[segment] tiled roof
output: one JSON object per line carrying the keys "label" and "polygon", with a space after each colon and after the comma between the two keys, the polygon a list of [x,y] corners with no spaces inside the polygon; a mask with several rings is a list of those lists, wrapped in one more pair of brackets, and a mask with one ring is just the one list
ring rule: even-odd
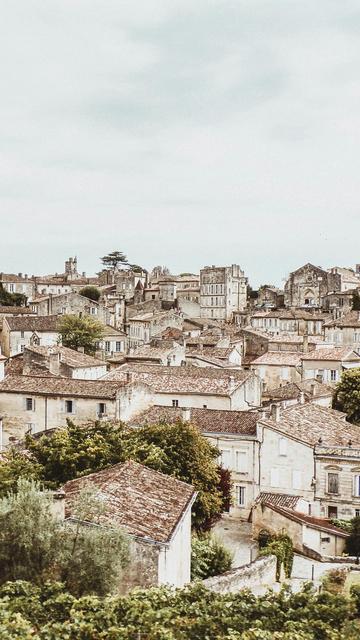
{"label": "tiled roof", "polygon": [[251,318],[267,318],[292,319],[319,320],[326,320],[330,318],[330,314],[318,313],[312,313],[306,310],[300,310],[278,309],[280,310],[258,311],[252,314]]}
{"label": "tiled roof", "polygon": [[301,352],[279,351],[268,351],[252,361],[251,365],[262,365],[285,366],[293,366],[295,367],[301,364]]}
{"label": "tiled roof", "polygon": [[88,380],[72,379],[60,377],[52,377],[13,375],[8,375],[0,383],[0,393],[14,393],[23,394],[27,393],[37,395],[65,396],[89,398],[99,398],[116,399],[116,393],[126,382],[105,382],[101,380]]}
{"label": "tiled roof", "polygon": [[264,392],[264,395],[274,400],[287,400],[299,398],[302,392],[304,393],[306,399],[310,400],[313,398],[325,397],[333,395],[334,389],[331,387],[314,379],[308,379],[304,381],[296,383],[288,383],[275,389]]}
{"label": "tiled roof", "polygon": [[42,316],[16,317],[18,316],[10,317],[6,317],[4,321],[8,324],[9,328],[14,331],[51,332],[57,332],[58,330],[59,317],[55,315],[51,316]]}
{"label": "tiled roof", "polygon": [[194,498],[195,492],[192,486],[174,478],[148,468],[132,461],[123,464],[119,464],[93,474],[67,482],[64,486],[66,505],[66,517],[72,517],[72,503],[82,489],[87,486],[92,486],[99,489],[99,495],[105,507],[105,512],[101,518],[101,522],[115,524],[121,526],[131,535],[161,543],[168,543],[184,513]]}
{"label": "tiled roof", "polygon": [[314,361],[318,360],[341,361],[353,361],[360,360],[360,356],[354,351],[352,347],[346,346],[348,347],[343,347],[319,348],[312,351],[308,353],[301,355],[301,359],[307,361],[311,360]]}
{"label": "tiled roof", "polygon": [[[287,333],[283,332],[279,335],[275,335],[268,337],[269,343],[291,343],[302,344],[304,341],[304,336],[293,333]],[[324,343],[324,338],[321,336],[308,335],[308,344],[315,344]]]}
{"label": "tiled roof", "polygon": [[5,315],[31,315],[34,313],[31,309],[27,307],[7,306],[0,306],[0,315],[4,314]]}
{"label": "tiled roof", "polygon": [[186,361],[196,360],[194,361],[199,360],[214,366],[221,368],[229,368],[231,365],[226,361],[213,357],[205,355],[203,351],[199,350],[190,350],[186,355]]}
{"label": "tiled roof", "polygon": [[296,522],[307,525],[310,527],[342,537],[346,538],[350,535],[345,530],[335,526],[328,519],[322,518],[318,518],[301,513],[285,507],[274,504],[270,502],[265,502],[263,504],[282,515]]}
{"label": "tiled roof", "polygon": [[81,352],[65,347],[56,345],[52,346],[40,346],[34,345],[25,347],[25,351],[32,352],[46,357],[52,354],[59,354],[61,362],[73,368],[83,368],[105,366],[106,368],[106,363],[103,361]]}
{"label": "tiled roof", "polygon": [[[256,424],[259,417],[258,412],[207,409],[197,409],[193,408],[189,410],[189,422],[203,433],[221,433],[238,434],[252,436],[256,436]],[[172,424],[185,418],[181,408],[158,406],[153,406],[136,416],[129,422],[130,426],[143,426],[149,424],[158,424],[163,423]]]}
{"label": "tiled roof", "polygon": [[127,374],[132,372],[132,378],[137,381],[144,383],[150,386],[154,391],[162,393],[198,393],[216,395],[228,395],[241,385],[252,373],[235,369],[219,369],[212,367],[197,367],[193,366],[171,367],[151,364],[151,365],[136,363],[131,364],[127,364],[112,371],[102,378],[103,381],[119,380],[123,381],[127,379]]}
{"label": "tiled roof", "polygon": [[326,323],[325,327],[351,327],[360,328],[360,311],[352,311],[347,314],[341,318],[334,320],[330,322]]}
{"label": "tiled roof", "polygon": [[256,498],[255,502],[261,504],[266,503],[279,506],[284,507],[291,509],[295,509],[300,499],[300,496],[279,493],[261,492],[257,498]]}
{"label": "tiled roof", "polygon": [[105,325],[103,328],[103,339],[106,339],[106,337],[114,336],[117,337],[117,336],[122,337],[126,337],[126,333],[109,325]]}
{"label": "tiled roof", "polygon": [[313,403],[308,403],[304,404],[297,404],[281,410],[278,422],[272,417],[260,418],[259,422],[275,430],[297,439],[311,446],[321,443],[325,446],[347,446],[350,440],[354,446],[360,447],[360,431],[359,427],[351,424],[345,420],[345,414]]}

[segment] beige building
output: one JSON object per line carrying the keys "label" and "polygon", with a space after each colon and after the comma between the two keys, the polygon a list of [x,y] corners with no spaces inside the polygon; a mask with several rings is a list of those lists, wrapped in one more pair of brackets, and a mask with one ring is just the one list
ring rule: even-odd
{"label": "beige building", "polygon": [[128,318],[127,322],[128,326],[129,345],[131,349],[137,347],[150,343],[152,339],[161,335],[163,331],[169,327],[174,328],[182,329],[183,320],[182,316],[174,310],[159,312],[151,312],[145,313]]}
{"label": "beige building", "polygon": [[146,409],[153,400],[151,391],[146,385],[139,383],[130,384],[128,379],[119,382],[113,382],[94,380],[66,379],[49,375],[45,376],[7,375],[0,383],[0,408],[3,419],[3,439],[4,445],[8,444],[9,438],[20,439],[28,432],[34,433],[54,428],[66,426],[67,419],[75,420],[77,424],[84,424],[92,420],[102,419],[115,420],[128,420],[137,412]]}
{"label": "beige building", "polygon": [[327,293],[341,290],[341,275],[334,272],[332,273],[310,263],[306,264],[290,274],[285,284],[284,291],[285,297],[284,301],[287,308],[320,308],[322,299]]}
{"label": "beige building", "polygon": [[52,346],[57,344],[59,340],[58,325],[58,316],[52,316],[39,317],[33,316],[20,316],[8,317],[3,318],[3,326],[1,336],[1,346],[3,354],[9,357],[23,352],[26,346],[32,345],[47,346]]}
{"label": "beige building", "polygon": [[[20,358],[23,358],[22,374],[27,376],[30,375],[46,375],[49,373],[53,375],[68,378],[88,380],[95,380],[100,378],[106,374],[107,370],[106,363],[82,352],[71,349],[58,345],[50,347],[38,346],[26,346],[23,354]],[[19,360],[19,356],[15,357]]]}
{"label": "beige building", "polygon": [[301,381],[301,353],[288,351],[268,351],[251,362],[250,369],[255,372],[257,376],[261,379],[263,386],[263,391],[274,389],[289,382],[296,383]]}
{"label": "beige building", "polygon": [[63,315],[67,314],[74,315],[80,317],[88,315],[104,323],[106,319],[106,313],[104,308],[99,303],[81,295],[79,293],[71,291],[71,292],[58,295],[51,295],[42,297],[38,297],[31,302],[31,310],[39,316]]}
{"label": "beige building", "polygon": [[277,335],[293,333],[299,335],[318,336],[322,336],[324,323],[330,319],[330,315],[316,312],[311,313],[307,310],[291,309],[278,309],[280,310],[261,311],[257,311],[250,316],[250,327],[258,331],[268,333],[272,335]]}
{"label": "beige building", "polygon": [[65,517],[73,520],[73,502],[81,490],[88,486],[99,490],[105,509],[101,517],[101,525],[121,528],[130,538],[130,563],[121,576],[120,592],[124,594],[135,587],[150,587],[165,584],[180,588],[190,581],[191,541],[191,509],[196,497],[196,492],[192,486],[181,481],[131,461],[128,461],[90,475],[67,482],[63,487],[65,495]]}
{"label": "beige building", "polygon": [[324,325],[324,333],[326,342],[332,343],[336,346],[350,347],[355,350],[360,352],[360,311],[350,311],[349,313],[338,319],[329,322]]}
{"label": "beige building", "polygon": [[247,279],[244,274],[239,265],[233,265],[229,267],[204,267],[200,272],[200,314],[201,318],[214,318],[229,321],[232,319],[234,312],[245,309],[247,302]]}
{"label": "beige building", "polygon": [[181,366],[185,364],[185,347],[172,340],[153,340],[151,344],[147,344],[132,350],[125,357],[126,362],[133,363],[155,364],[165,366]]}
{"label": "beige building", "polygon": [[349,520],[360,514],[360,440],[354,441],[350,438],[345,446],[331,447],[327,445],[325,441],[316,445],[315,450],[316,478],[316,492],[315,499],[321,502],[321,513],[327,517]]}
{"label": "beige building", "polygon": [[232,488],[232,503],[230,507],[230,515],[244,519],[248,517],[253,503],[257,495],[257,485],[259,470],[259,444],[257,440],[256,424],[259,416],[257,412],[253,412],[201,409],[188,409],[172,407],[153,406],[133,418],[130,422],[130,426],[138,427],[148,424],[157,424],[162,423],[171,424],[181,420],[189,422],[200,430],[203,435],[215,446],[219,449],[219,464],[231,472]]}
{"label": "beige building", "polygon": [[303,380],[313,378],[327,384],[331,383],[335,383],[339,381],[344,370],[360,366],[360,355],[350,347],[333,347],[327,348],[322,347],[301,356],[302,364],[302,376]]}
{"label": "beige building", "polygon": [[174,367],[139,364],[127,364],[109,372],[102,380],[106,381],[123,380],[130,376],[132,380],[149,386],[154,396],[154,404],[166,406],[217,409],[236,410],[247,410],[253,407],[259,407],[261,400],[261,383],[258,377],[251,372],[234,369],[218,369],[211,367],[196,367],[192,366]]}

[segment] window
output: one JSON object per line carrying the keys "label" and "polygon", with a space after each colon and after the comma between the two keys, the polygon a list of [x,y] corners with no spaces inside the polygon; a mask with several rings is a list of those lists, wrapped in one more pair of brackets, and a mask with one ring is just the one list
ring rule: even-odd
{"label": "window", "polygon": [[236,485],[235,490],[236,488],[236,504],[241,507],[245,506],[245,492],[246,486]]}
{"label": "window", "polygon": [[9,292],[13,293],[14,291],[14,284],[9,284]]}
{"label": "window", "polygon": [[360,475],[356,475],[354,479],[354,494],[356,497],[360,497]]}
{"label": "window", "polygon": [[172,406],[174,407],[178,407],[179,405],[179,401],[174,399],[172,401]]}
{"label": "window", "polygon": [[248,458],[247,451],[244,451],[238,450],[236,451],[235,452],[235,470],[240,473],[247,473],[248,469]]}
{"label": "window", "polygon": [[71,400],[66,400],[65,403],[65,412],[68,413],[73,413],[73,401]]}
{"label": "window", "polygon": [[20,352],[23,353],[25,348],[25,345],[20,345]]}
{"label": "window", "polygon": [[287,439],[285,438],[280,437],[279,440],[279,455],[282,456],[286,456],[287,454]]}
{"label": "window", "polygon": [[21,338],[23,339],[25,336],[25,334],[23,330],[21,332]]}
{"label": "window", "polygon": [[34,404],[33,398],[26,398],[26,410],[29,411],[33,411],[35,407],[34,406],[35,402]]}
{"label": "window", "polygon": [[334,494],[338,494],[339,492],[339,474],[337,473],[328,473],[328,493]]}
{"label": "window", "polygon": [[122,341],[116,341],[116,352],[118,352],[122,351]]}
{"label": "window", "polygon": [[205,403],[203,406],[204,409],[207,409],[207,405]]}
{"label": "window", "polygon": [[360,509],[355,509],[355,517],[360,517]]}
{"label": "window", "polygon": [[295,489],[301,489],[302,481],[302,472],[298,470],[293,470],[292,473],[292,488]]}
{"label": "window", "polygon": [[330,373],[331,381],[336,381],[337,379],[337,371],[335,370],[331,370]]}
{"label": "window", "polygon": [[273,487],[279,487],[279,469],[277,468],[272,468],[270,471],[270,485]]}
{"label": "window", "polygon": [[104,403],[99,403],[98,406],[98,416],[100,417],[106,414],[106,404]]}
{"label": "window", "polygon": [[106,352],[110,352],[110,341],[105,341],[105,350]]}
{"label": "window", "polygon": [[230,467],[230,450],[228,449],[224,450],[220,450],[221,454],[221,459],[220,459],[222,467],[226,469],[229,469]]}

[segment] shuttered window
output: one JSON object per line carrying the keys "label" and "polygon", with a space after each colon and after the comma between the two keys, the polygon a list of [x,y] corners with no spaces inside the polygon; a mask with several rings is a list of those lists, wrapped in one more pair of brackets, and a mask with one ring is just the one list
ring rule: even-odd
{"label": "shuttered window", "polygon": [[338,494],[339,492],[339,477],[338,473],[328,473],[328,493],[334,494]]}

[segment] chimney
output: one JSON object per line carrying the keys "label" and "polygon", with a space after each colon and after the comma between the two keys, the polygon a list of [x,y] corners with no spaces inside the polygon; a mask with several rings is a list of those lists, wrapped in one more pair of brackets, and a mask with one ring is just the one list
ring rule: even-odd
{"label": "chimney", "polygon": [[313,382],[310,386],[310,390],[312,397],[315,397],[316,393],[316,384],[314,383]]}
{"label": "chimney", "polygon": [[191,408],[182,407],[182,421],[185,422],[190,422],[191,416]]}
{"label": "chimney", "polygon": [[303,352],[306,353],[308,352],[309,348],[309,341],[308,334],[304,334],[303,339]]}
{"label": "chimney", "polygon": [[80,353],[84,353],[84,347],[82,346],[78,346],[77,349],[78,352]]}
{"label": "chimney", "polygon": [[49,372],[55,375],[59,375],[60,371],[60,351],[58,350],[54,352],[49,351]]}
{"label": "chimney", "polygon": [[305,395],[303,391],[301,391],[299,397],[299,404],[305,404]]}
{"label": "chimney", "polygon": [[229,389],[230,391],[234,389],[235,385],[235,378],[234,376],[230,376],[229,379]]}
{"label": "chimney", "polygon": [[280,405],[274,404],[272,404],[271,407],[271,419],[275,421],[275,422],[279,422],[281,409]]}
{"label": "chimney", "polygon": [[53,492],[53,500],[51,508],[52,514],[57,517],[61,520],[65,520],[65,499],[66,495],[64,489],[59,489]]}

